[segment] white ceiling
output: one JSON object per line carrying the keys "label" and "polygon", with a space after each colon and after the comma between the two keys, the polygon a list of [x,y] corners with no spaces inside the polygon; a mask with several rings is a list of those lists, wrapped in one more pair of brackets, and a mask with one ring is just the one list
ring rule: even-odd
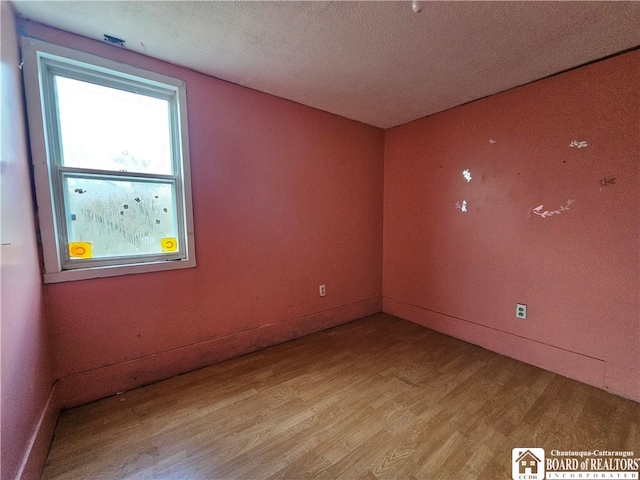
{"label": "white ceiling", "polygon": [[640,45],[640,2],[525,1],[501,2],[422,2],[423,12],[413,14],[410,1],[375,2],[163,1],[13,1],[20,16],[101,41],[104,33],[126,40],[126,48],[244,86],[385,129],[492,94]]}

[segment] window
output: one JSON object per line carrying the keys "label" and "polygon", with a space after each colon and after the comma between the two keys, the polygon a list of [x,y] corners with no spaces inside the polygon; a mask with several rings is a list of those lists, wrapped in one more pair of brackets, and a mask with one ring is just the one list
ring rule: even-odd
{"label": "window", "polygon": [[80,52],[22,37],[25,87],[45,269],[45,282],[55,282],[195,266],[189,164],[185,85],[183,81],[138,69]]}

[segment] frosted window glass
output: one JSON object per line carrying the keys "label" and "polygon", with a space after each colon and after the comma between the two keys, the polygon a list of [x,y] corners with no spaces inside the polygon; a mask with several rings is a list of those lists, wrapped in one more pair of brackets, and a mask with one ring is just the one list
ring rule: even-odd
{"label": "frosted window glass", "polygon": [[174,211],[175,195],[173,183],[163,183],[109,179],[103,180],[70,177],[65,179],[66,199],[65,206],[66,210],[69,242],[89,242],[92,246],[92,254],[93,258],[162,253],[162,239],[178,237],[178,228],[176,212]]}

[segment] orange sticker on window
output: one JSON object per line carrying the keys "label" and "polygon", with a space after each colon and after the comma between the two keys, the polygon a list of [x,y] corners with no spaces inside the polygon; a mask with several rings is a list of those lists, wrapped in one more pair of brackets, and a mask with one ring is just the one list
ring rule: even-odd
{"label": "orange sticker on window", "polygon": [[92,244],[88,242],[69,242],[69,253],[71,258],[92,258]]}
{"label": "orange sticker on window", "polygon": [[161,238],[161,244],[162,252],[173,252],[177,251],[178,247],[178,243],[176,238],[174,237],[169,237],[165,238]]}

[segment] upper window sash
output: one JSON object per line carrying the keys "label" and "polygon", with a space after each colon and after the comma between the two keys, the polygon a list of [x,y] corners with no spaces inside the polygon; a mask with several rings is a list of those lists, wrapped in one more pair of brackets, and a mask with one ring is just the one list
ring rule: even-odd
{"label": "upper window sash", "polygon": [[99,82],[100,76],[81,70],[77,67],[66,69],[60,66],[60,62],[52,60],[50,55],[43,55],[39,52],[40,63],[42,100],[48,107],[44,111],[48,114],[45,119],[45,126],[49,144],[56,147],[49,152],[50,166],[63,166],[61,134],[58,130],[60,123],[59,104],[55,88],[55,77],[59,76],[71,79],[116,89],[160,99],[169,102],[169,116],[171,159],[172,175],[183,175],[182,167],[183,161],[181,145],[181,126],[179,117],[178,88],[172,89],[148,86],[138,81],[126,80],[121,82],[112,75],[105,74],[105,82]]}

